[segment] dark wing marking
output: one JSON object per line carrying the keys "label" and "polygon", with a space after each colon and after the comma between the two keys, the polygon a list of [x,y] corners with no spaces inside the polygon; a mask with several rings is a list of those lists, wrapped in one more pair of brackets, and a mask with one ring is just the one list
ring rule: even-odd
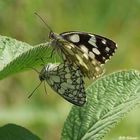
{"label": "dark wing marking", "polygon": [[43,70],[45,71],[42,70],[43,73],[40,75],[46,75],[46,77],[45,79],[47,82],[52,88],[55,91],[61,96],[68,101],[76,105],[81,106],[85,104],[86,100],[85,88],[84,85],[83,76],[81,72],[77,66],[77,68],[73,67],[73,65],[72,64],[68,64],[64,63],[57,66],[58,67],[53,70],[54,69],[48,69],[47,71]]}
{"label": "dark wing marking", "polygon": [[[110,59],[110,58],[114,53],[117,47],[116,43],[109,39],[95,34],[88,33],[82,32],[71,31],[69,32],[65,32],[60,34],[63,38],[69,42],[73,43],[74,45],[79,47],[80,49],[83,44],[88,50],[88,55],[90,51],[91,52],[95,54],[95,59],[101,63],[102,64],[103,64],[107,61],[106,60]],[[77,35],[79,36],[79,41],[74,40],[74,36]]]}

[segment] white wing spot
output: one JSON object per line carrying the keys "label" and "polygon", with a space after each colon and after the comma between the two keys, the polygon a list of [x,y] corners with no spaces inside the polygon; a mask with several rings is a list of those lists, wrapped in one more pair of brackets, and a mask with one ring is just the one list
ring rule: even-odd
{"label": "white wing spot", "polygon": [[73,94],[68,94],[69,97],[73,97]]}
{"label": "white wing spot", "polygon": [[95,69],[97,72],[101,70],[100,69],[97,65],[95,68]]}
{"label": "white wing spot", "polygon": [[[79,97],[83,97],[83,94],[81,93],[80,92]],[[84,101],[84,98],[80,98],[83,99]]]}
{"label": "white wing spot", "polygon": [[103,38],[101,42],[104,44],[106,44],[107,41],[104,39]]}
{"label": "white wing spot", "polygon": [[88,42],[88,43],[97,48],[98,48],[96,44],[96,39],[94,35],[92,35]]}
{"label": "white wing spot", "polygon": [[95,54],[94,53],[90,51],[89,53],[89,57],[92,59],[94,59],[95,58]]}
{"label": "white wing spot", "polygon": [[74,90],[73,93],[74,97],[77,93],[77,91]]}
{"label": "white wing spot", "polygon": [[92,60],[92,64],[96,66],[97,64],[96,60],[94,60],[96,59]]}
{"label": "white wing spot", "polygon": [[67,89],[71,86],[67,83],[61,83],[61,87],[63,87],[63,89]]}
{"label": "white wing spot", "polygon": [[88,48],[86,46],[82,45],[80,45],[81,50],[85,53],[88,53]]}
{"label": "white wing spot", "polygon": [[61,81],[59,76],[55,75],[52,76],[52,77],[54,81],[60,83],[60,81]]}
{"label": "white wing spot", "polygon": [[63,95],[65,92],[66,91],[62,88],[58,90],[58,93]]}
{"label": "white wing spot", "polygon": [[77,59],[78,59],[80,64],[82,65],[87,69],[88,69],[87,65],[83,62],[82,58],[77,54],[76,55]]}
{"label": "white wing spot", "polygon": [[108,60],[107,58],[105,61],[105,64]]}
{"label": "white wing spot", "polygon": [[100,55],[100,51],[96,48],[92,48],[92,50],[95,54]]}
{"label": "white wing spot", "polygon": [[69,45],[67,45],[67,48],[71,49],[72,47]]}
{"label": "white wing spot", "polygon": [[66,80],[67,79],[71,77],[71,75],[72,74],[68,73],[66,74],[65,75]]}
{"label": "white wing spot", "polygon": [[69,37],[70,41],[77,43],[80,41],[80,38],[78,34],[74,34],[70,36]]}
{"label": "white wing spot", "polygon": [[70,44],[71,48],[75,48],[75,44],[74,46],[72,43]]}
{"label": "white wing spot", "polygon": [[85,52],[83,55],[88,61],[89,58],[87,54]]}
{"label": "white wing spot", "polygon": [[75,47],[74,46],[70,44],[65,46],[67,47],[65,48],[68,48],[68,51],[70,55],[76,55],[73,53],[73,49],[71,49]]}
{"label": "white wing spot", "polygon": [[111,48],[107,47],[105,49],[108,53],[110,49]]}
{"label": "white wing spot", "polygon": [[104,60],[107,58],[103,57],[101,58]]}

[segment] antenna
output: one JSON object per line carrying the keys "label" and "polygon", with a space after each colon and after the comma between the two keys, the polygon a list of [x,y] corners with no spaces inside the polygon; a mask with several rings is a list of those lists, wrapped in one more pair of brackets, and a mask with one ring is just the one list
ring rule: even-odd
{"label": "antenna", "polygon": [[46,90],[45,80],[44,83],[44,89],[47,96],[47,88]]}
{"label": "antenna", "polygon": [[51,30],[49,31],[52,32],[53,32],[51,28],[43,19],[37,12],[33,13],[46,25],[47,29]]}
{"label": "antenna", "polygon": [[28,97],[28,100],[38,88],[42,83],[42,80],[37,86],[31,93]]}

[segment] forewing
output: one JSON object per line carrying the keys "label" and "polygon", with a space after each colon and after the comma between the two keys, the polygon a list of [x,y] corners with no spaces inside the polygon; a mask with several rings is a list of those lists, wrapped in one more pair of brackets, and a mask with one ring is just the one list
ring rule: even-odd
{"label": "forewing", "polygon": [[86,54],[92,59],[94,59],[94,58],[102,64],[104,64],[114,53],[117,47],[116,43],[109,39],[95,34],[88,33],[82,32],[71,31],[69,32],[65,32],[60,34],[63,38],[69,42],[73,43],[76,46]]}

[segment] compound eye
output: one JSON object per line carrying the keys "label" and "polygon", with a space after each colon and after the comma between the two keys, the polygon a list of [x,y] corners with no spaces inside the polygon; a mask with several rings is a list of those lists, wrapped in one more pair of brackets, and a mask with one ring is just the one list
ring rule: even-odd
{"label": "compound eye", "polygon": [[44,81],[45,80],[43,76],[44,75],[39,75],[39,77],[40,81]]}
{"label": "compound eye", "polygon": [[54,33],[51,31],[50,30],[49,37],[50,39],[54,39]]}

